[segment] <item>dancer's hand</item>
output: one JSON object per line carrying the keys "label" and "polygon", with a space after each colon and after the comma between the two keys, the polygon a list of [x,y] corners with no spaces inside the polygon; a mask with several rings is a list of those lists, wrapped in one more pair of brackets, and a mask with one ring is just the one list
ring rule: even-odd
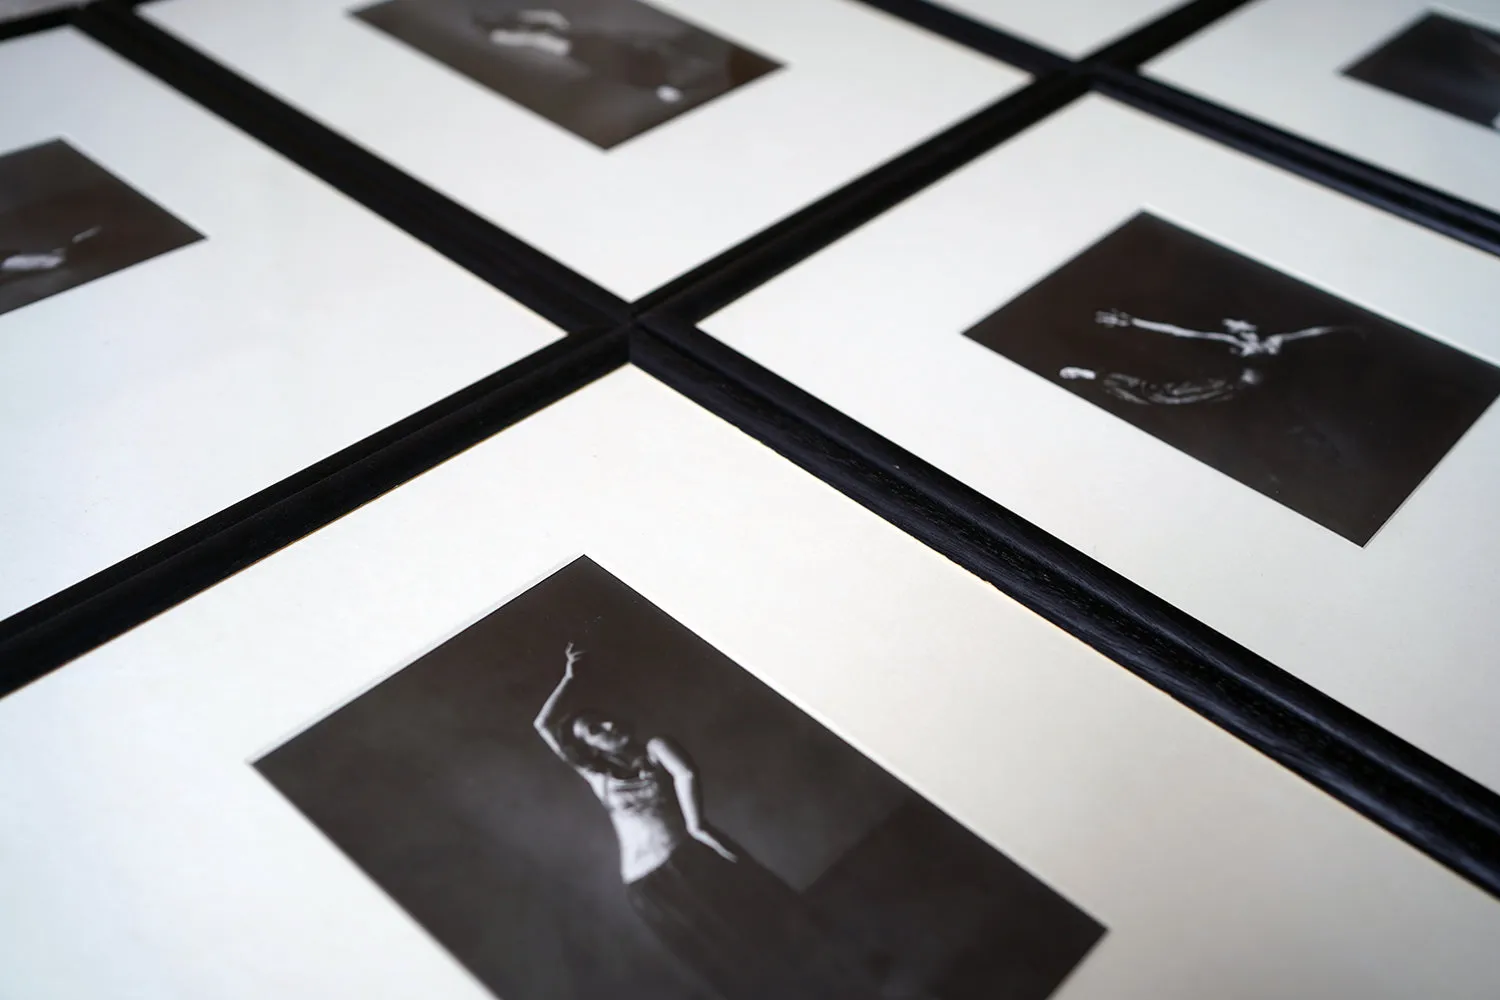
{"label": "dancer's hand", "polygon": [[1105,326],[1120,327],[1130,326],[1133,318],[1125,312],[1116,309],[1096,312],[1095,320],[1097,324]]}
{"label": "dancer's hand", "polygon": [[692,833],[695,839],[709,847],[729,862],[738,862],[738,857],[731,850],[706,830],[700,829]]}
{"label": "dancer's hand", "polygon": [[564,672],[566,678],[572,678],[575,676],[574,665],[583,655],[583,651],[575,649],[574,645],[570,641],[565,650],[565,655],[566,659]]}

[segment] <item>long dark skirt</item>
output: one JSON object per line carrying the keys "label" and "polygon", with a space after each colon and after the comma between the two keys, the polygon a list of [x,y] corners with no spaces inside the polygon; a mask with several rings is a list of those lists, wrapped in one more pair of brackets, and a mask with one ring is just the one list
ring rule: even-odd
{"label": "long dark skirt", "polygon": [[743,853],[732,863],[702,844],[692,841],[676,849],[666,863],[646,876],[625,886],[631,905],[666,947],[725,1000],[877,1000],[881,992],[869,974],[834,947],[799,895],[776,876]]}

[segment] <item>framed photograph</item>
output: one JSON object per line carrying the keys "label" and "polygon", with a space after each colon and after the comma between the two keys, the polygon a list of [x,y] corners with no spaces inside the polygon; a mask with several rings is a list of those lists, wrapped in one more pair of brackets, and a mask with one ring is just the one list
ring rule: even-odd
{"label": "framed photograph", "polygon": [[517,0],[400,0],[352,6],[340,0],[279,0],[251,6],[223,0],[167,0],[141,8],[141,14],[388,161],[625,299],[637,299],[1022,86],[1026,75],[853,0],[768,0],[750,5],[722,0],[563,0],[541,5]]}
{"label": "framed photograph", "polygon": [[1436,7],[1411,0],[1371,0],[1350,6],[1334,0],[1266,0],[1248,5],[1147,65],[1150,75],[1264,121],[1494,211],[1500,211],[1500,176],[1494,169],[1500,141],[1500,0],[1465,0]]}
{"label": "framed photograph", "polygon": [[968,16],[992,27],[1032,42],[1070,59],[1078,60],[1170,13],[1183,4],[1177,0],[1056,0],[1042,5],[1024,0],[938,0],[938,5]]}
{"label": "framed photograph", "polygon": [[0,154],[0,230],[5,246],[0,248],[0,313],[8,312],[201,240],[202,236],[60,139],[27,148]]}
{"label": "framed photograph", "polygon": [[555,0],[552,7],[534,8],[525,0],[386,0],[355,11],[355,16],[481,84],[606,150],[780,68],[775,62],[638,0]]}
{"label": "framed photograph", "polygon": [[[496,994],[503,997],[813,998],[909,996],[1046,998],[1105,933],[1093,918],[955,821],[589,558],[580,556],[453,638],[255,761],[256,770]],[[505,799],[485,823],[473,823],[474,800],[451,790],[465,787]]]}
{"label": "framed photograph", "polygon": [[1088,97],[705,321],[703,330],[1246,647],[1489,786],[1500,787],[1500,757],[1490,735],[1500,689],[1480,666],[1498,637],[1483,605],[1500,596],[1491,567],[1500,554],[1486,525],[1500,484],[1500,337],[1486,319],[1500,303],[1500,261],[1098,97]]}
{"label": "framed photograph", "polygon": [[1399,325],[1143,211],[964,333],[968,337],[1357,544],[1366,545],[1500,395],[1500,366]]}
{"label": "framed photograph", "polygon": [[0,46],[0,89],[31,96],[0,109],[0,389],[8,415],[0,424],[0,517],[7,529],[0,536],[0,618],[13,614],[164,539],[562,337],[562,332],[69,28],[18,39]]}
{"label": "framed photograph", "polygon": [[0,982],[68,994],[175,989],[196,996],[438,996],[560,1000],[605,995],[730,1000],[740,997],[1082,998],[1139,995],[1196,1000],[1210,979],[1244,996],[1298,995],[1311,983],[1345,996],[1379,983],[1387,996],[1484,996],[1497,984],[1492,960],[1500,914],[1488,897],[638,370],[615,373],[0,703],[0,871],[27,933],[0,936]]}

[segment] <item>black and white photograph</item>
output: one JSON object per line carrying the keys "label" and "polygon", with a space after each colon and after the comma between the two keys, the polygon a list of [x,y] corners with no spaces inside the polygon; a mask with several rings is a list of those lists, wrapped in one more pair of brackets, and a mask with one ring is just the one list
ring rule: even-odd
{"label": "black and white photograph", "polygon": [[964,335],[1361,546],[1366,545],[1492,403],[1500,389],[1500,368],[1331,295],[1149,214],[1142,212],[967,331]]}
{"label": "black and white photograph", "polygon": [[1485,127],[1500,130],[1500,33],[1438,13],[1429,13],[1343,71],[1345,75]]}
{"label": "black and white photograph", "polygon": [[201,240],[202,236],[62,140],[57,140],[0,155],[0,313],[12,311]]}
{"label": "black and white photograph", "polygon": [[638,0],[555,0],[540,6],[533,0],[389,0],[354,11],[357,18],[601,148],[607,150],[780,68],[778,63]]}
{"label": "black and white photograph", "polygon": [[279,792],[492,992],[505,1000],[579,1000],[609,997],[666,1000],[1040,1000],[1053,994],[1105,934],[1102,924],[930,803],[587,557],[579,557],[461,633],[261,757],[254,766]]}

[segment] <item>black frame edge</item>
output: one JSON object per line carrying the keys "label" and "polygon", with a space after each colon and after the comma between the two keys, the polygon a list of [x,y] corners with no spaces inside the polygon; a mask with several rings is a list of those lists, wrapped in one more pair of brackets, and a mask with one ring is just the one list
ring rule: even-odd
{"label": "black frame edge", "polygon": [[663,308],[695,320],[710,315],[938,181],[1086,93],[1088,84],[1067,74],[1056,74],[1036,81],[990,105],[934,137],[866,173],[823,198],[640,299],[631,308],[636,317]]}
{"label": "black frame edge", "polygon": [[0,698],[24,686],[401,485],[627,363],[629,346],[623,327],[606,332],[564,338],[369,437],[67,589],[0,622]]}
{"label": "black frame edge", "polygon": [[1100,66],[1094,74],[1093,85],[1096,92],[1336,192],[1489,253],[1500,255],[1500,214],[1213,103],[1146,76]]}
{"label": "black frame edge", "polygon": [[136,13],[130,0],[102,0],[73,11],[69,23],[191,100],[569,333],[618,325],[628,320],[629,308],[626,302],[357,144],[291,106]]}
{"label": "black frame edge", "polygon": [[1495,896],[1500,897],[1500,796],[1387,731],[812,397],[678,318],[659,314],[647,317],[631,337],[632,362],[1074,636],[1216,725]]}
{"label": "black frame edge", "polygon": [[977,52],[1038,76],[1065,70],[1072,64],[1068,59],[1042,46],[980,22],[947,7],[921,0],[857,0],[862,4],[888,14],[905,22],[955,42]]}

